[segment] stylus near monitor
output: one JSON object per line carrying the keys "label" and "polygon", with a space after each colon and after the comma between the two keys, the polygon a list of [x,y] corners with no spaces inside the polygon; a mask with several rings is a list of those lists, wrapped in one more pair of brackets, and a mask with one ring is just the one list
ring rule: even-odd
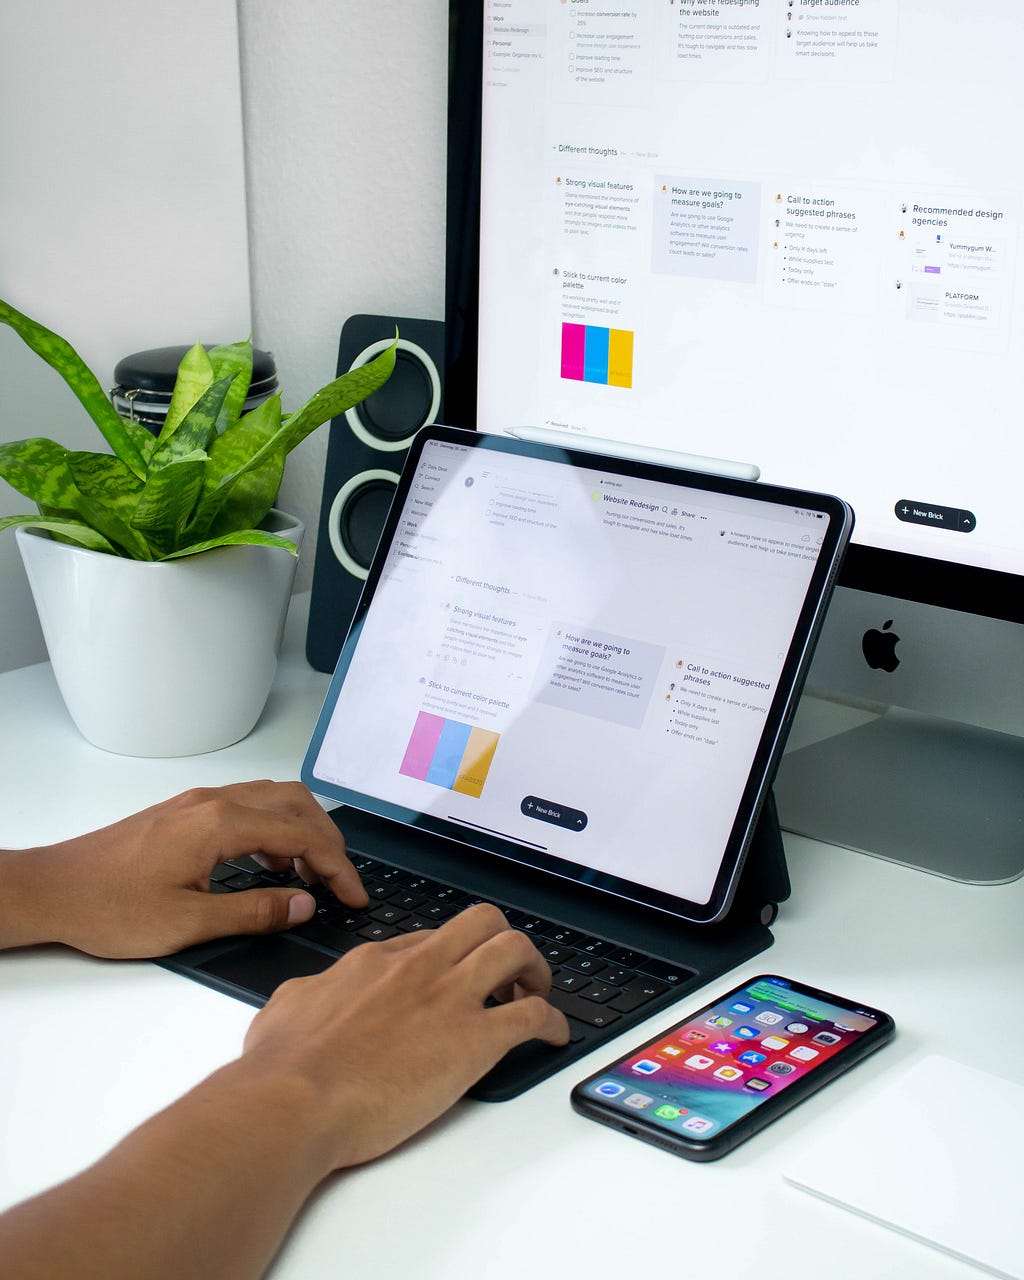
{"label": "stylus near monitor", "polygon": [[[784,763],[778,786],[782,822],[792,829],[961,879],[992,884],[1024,871],[1024,538],[1016,489],[1024,467],[1019,405],[1024,333],[1024,159],[1015,141],[1024,126],[1024,104],[1011,91],[1024,74],[1024,34],[1016,0],[982,0],[968,12],[955,0],[905,7],[871,4],[871,39],[851,38],[869,20],[865,9],[796,7],[784,24],[753,8],[729,35],[691,6],[647,6],[590,13],[523,0],[506,27],[504,13],[452,0],[454,48],[450,130],[448,323],[447,420],[501,433],[521,423],[625,446],[758,460],[766,480],[842,494],[856,510],[859,523],[812,674],[805,738],[820,737]],[[467,250],[467,229],[477,228],[479,254]],[[826,720],[856,725],[839,739]]]}
{"label": "stylus near monitor", "polygon": [[551,429],[520,426],[506,428],[506,434],[516,439],[564,448],[579,449],[612,457],[629,458],[654,464],[756,482],[760,476],[760,468],[753,464],[668,450]]}

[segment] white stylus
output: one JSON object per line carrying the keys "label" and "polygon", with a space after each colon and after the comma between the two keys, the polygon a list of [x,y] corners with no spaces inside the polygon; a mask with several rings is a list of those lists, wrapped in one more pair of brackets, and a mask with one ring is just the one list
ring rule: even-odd
{"label": "white stylus", "polygon": [[505,428],[505,433],[519,440],[600,454],[749,481],[757,481],[761,475],[758,465],[666,450],[593,437],[586,437],[559,430],[537,427],[517,426]]}

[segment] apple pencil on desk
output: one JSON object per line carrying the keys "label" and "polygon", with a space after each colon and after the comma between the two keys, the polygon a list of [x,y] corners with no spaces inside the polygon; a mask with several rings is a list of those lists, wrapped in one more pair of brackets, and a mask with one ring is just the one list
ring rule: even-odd
{"label": "apple pencil on desk", "polygon": [[518,426],[504,429],[506,434],[523,441],[573,449],[682,469],[714,474],[730,478],[754,481],[760,478],[760,467],[745,463],[672,451],[600,438],[579,436],[569,432],[546,428]]}

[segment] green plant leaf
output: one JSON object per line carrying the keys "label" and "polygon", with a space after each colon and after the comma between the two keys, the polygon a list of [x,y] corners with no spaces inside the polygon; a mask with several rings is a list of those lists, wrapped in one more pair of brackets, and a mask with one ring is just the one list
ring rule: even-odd
{"label": "green plant leaf", "polygon": [[244,469],[246,462],[277,437],[281,427],[281,398],[275,395],[260,404],[213,441],[204,483],[204,493],[190,531],[197,537],[226,533],[234,529],[257,526],[272,505],[280,485],[284,464],[284,453],[281,448],[265,456],[263,466],[249,470]]}
{"label": "green plant leaf", "polygon": [[200,451],[152,471],[137,504],[131,520],[132,527],[144,535],[152,548],[155,559],[160,559],[177,550],[202,490],[207,455]]}
{"label": "green plant leaf", "polygon": [[[211,445],[211,461],[207,476],[207,489],[197,517],[196,526],[203,520],[206,528],[210,526],[226,500],[226,495],[247,475],[266,467],[278,457],[283,459],[292,448],[326,420],[347,410],[371,394],[386,382],[394,367],[396,348],[394,343],[369,364],[346,373],[313,396],[298,412],[284,420],[280,419],[280,397],[274,396],[242,418],[233,432],[226,432]],[[272,421],[267,407],[271,405],[280,425],[268,435],[265,427]],[[254,449],[259,437],[265,442]]]}
{"label": "green plant leaf", "polygon": [[210,350],[209,355],[216,379],[231,377],[233,381],[220,413],[217,425],[218,435],[235,424],[241,416],[245,401],[248,395],[252,376],[253,354],[251,340],[217,346]]}
{"label": "green plant leaf", "polygon": [[160,442],[165,442],[172,437],[188,413],[214,381],[215,376],[212,362],[201,342],[197,342],[185,355],[179,364],[170,404],[159,437]]}
{"label": "green plant leaf", "polygon": [[285,456],[283,452],[270,455],[261,467],[242,473],[214,493],[226,496],[210,522],[208,532],[212,535],[220,535],[240,527],[257,526],[274,504],[282,483],[285,465]]}
{"label": "green plant leaf", "polygon": [[102,535],[88,525],[76,521],[35,515],[0,517],[0,532],[8,528],[16,526],[41,529],[77,543],[89,549],[117,555],[116,549]]}
{"label": "green plant leaf", "polygon": [[364,400],[381,387],[390,377],[395,365],[397,336],[395,341],[371,362],[349,371],[314,394],[299,411],[289,417],[285,425],[286,435],[285,453],[289,452],[319,426]]}
{"label": "green plant leaf", "polygon": [[257,529],[247,529],[233,532],[184,547],[164,557],[168,560],[181,558],[223,546],[240,545],[255,545],[280,548],[294,555],[298,555],[298,546],[286,538]]}
{"label": "green plant leaf", "polygon": [[77,491],[68,464],[68,450],[49,439],[33,438],[0,444],[0,476],[15,489],[41,506],[73,508],[74,495]]}
{"label": "green plant leaf", "polygon": [[86,410],[109,445],[134,473],[141,478],[145,474],[144,439],[150,434],[137,424],[127,422],[119,416],[94,375],[71,345],[64,339],[0,300],[0,320],[15,330],[25,343],[61,376]]}
{"label": "green plant leaf", "polygon": [[231,378],[224,378],[212,383],[189,408],[172,435],[162,431],[149,463],[150,473],[193,454],[197,451],[206,451],[214,437],[218,416],[231,386]]}
{"label": "green plant leaf", "polygon": [[66,453],[67,463],[75,484],[81,494],[116,509],[130,514],[143,488],[143,484],[120,459],[111,455],[77,451]]}
{"label": "green plant leaf", "polygon": [[[117,492],[142,489],[141,483],[124,463],[108,454],[72,453],[50,440],[40,438],[0,444],[0,475],[16,489],[37,504],[41,512],[49,518],[80,520],[95,528],[108,541],[118,545],[118,553],[141,559],[151,558],[144,539],[132,531],[116,507],[108,507],[106,495],[102,491],[105,484],[121,484]],[[75,476],[74,467],[81,467],[87,489],[83,492]],[[88,483],[92,477],[96,479],[95,486]]]}
{"label": "green plant leaf", "polygon": [[[133,515],[144,486],[121,460],[109,455],[84,452],[72,452],[67,455],[68,468],[78,493],[77,499],[71,509],[112,542],[118,544],[134,559],[151,560],[154,554],[146,538],[133,528]],[[53,503],[45,508],[52,513]]]}

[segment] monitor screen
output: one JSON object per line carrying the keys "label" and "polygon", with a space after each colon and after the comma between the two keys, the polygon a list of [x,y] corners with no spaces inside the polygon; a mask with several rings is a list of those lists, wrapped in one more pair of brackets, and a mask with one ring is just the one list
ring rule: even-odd
{"label": "monitor screen", "polygon": [[[1024,530],[1009,488],[1024,461],[1018,410],[1024,292],[1020,287],[1024,108],[1014,90],[1024,71],[1024,32],[1014,0],[982,0],[967,11],[953,0],[745,0],[611,7],[594,0],[489,0],[488,6],[456,5],[456,36],[482,20],[476,88],[481,92],[478,352],[471,353],[473,317],[449,334],[476,373],[475,426],[487,432],[528,425],[756,463],[767,480],[838,492],[855,506],[858,530],[846,580],[1020,621]],[[448,305],[461,318],[477,301],[464,289]]]}
{"label": "monitor screen", "polygon": [[[1024,171],[1023,28],[1016,0],[709,0],[660,0],[626,9],[586,0],[451,0],[446,420],[492,433],[524,427],[695,454],[758,465],[765,480],[837,493],[853,505],[858,523],[807,687],[834,707],[887,713],[847,734],[830,762],[791,753],[776,789],[784,826],[961,878],[995,882],[1020,873],[1024,736],[1024,530],[1015,489],[1024,459],[1018,400],[1024,341]],[[875,831],[865,831],[863,793],[890,789]],[[981,843],[1001,849],[994,867],[978,872]],[[806,800],[826,796],[827,814],[808,814]]]}

